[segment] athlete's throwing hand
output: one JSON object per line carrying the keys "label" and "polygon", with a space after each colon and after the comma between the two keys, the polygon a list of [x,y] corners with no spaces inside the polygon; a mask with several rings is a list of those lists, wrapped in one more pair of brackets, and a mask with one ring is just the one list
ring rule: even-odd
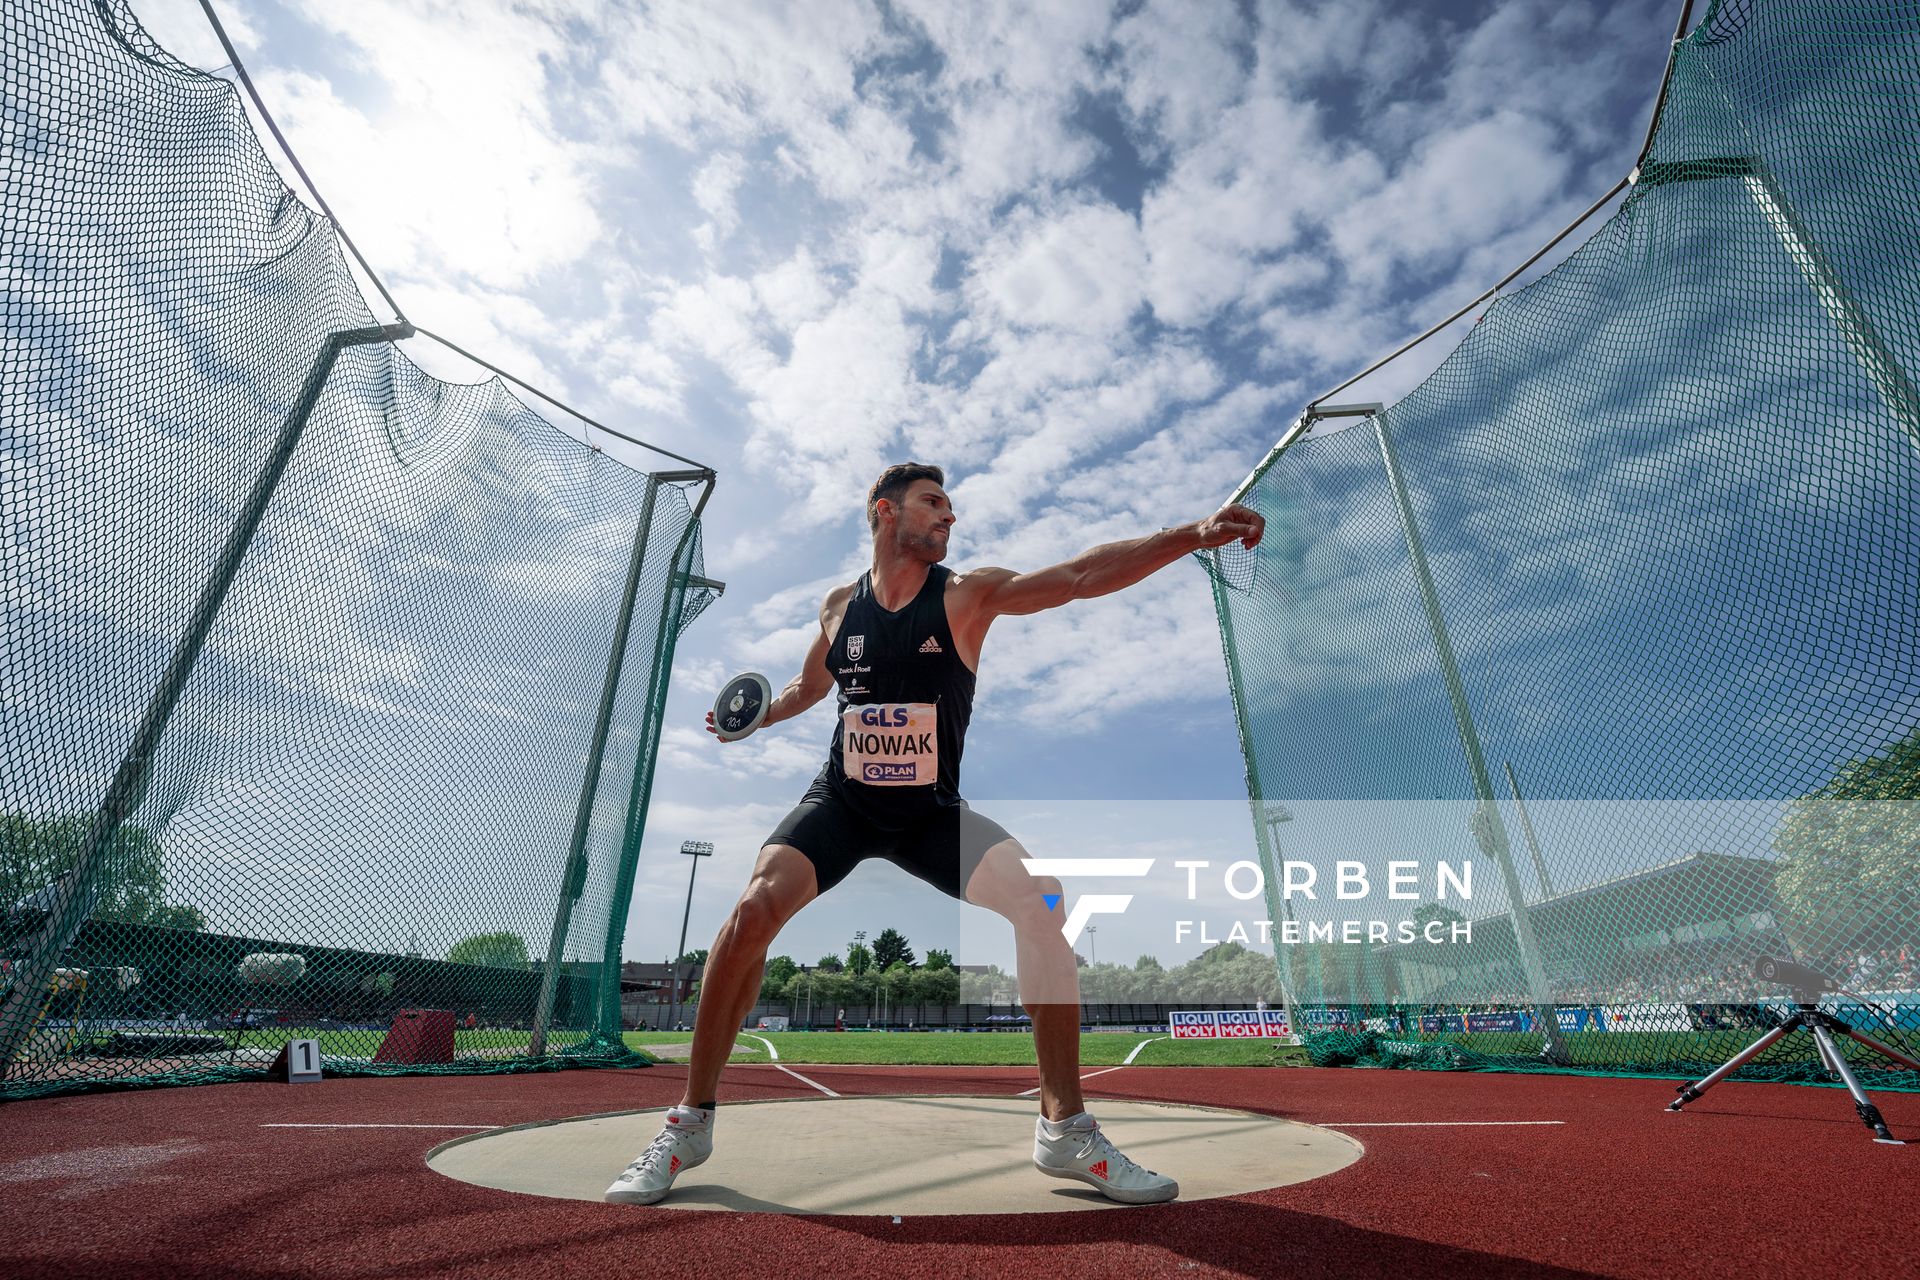
{"label": "athlete's throwing hand", "polygon": [[1264,530],[1264,517],[1247,507],[1236,503],[1230,503],[1211,516],[1200,522],[1198,529],[1204,548],[1220,547],[1237,540],[1248,549],[1256,548],[1262,538]]}

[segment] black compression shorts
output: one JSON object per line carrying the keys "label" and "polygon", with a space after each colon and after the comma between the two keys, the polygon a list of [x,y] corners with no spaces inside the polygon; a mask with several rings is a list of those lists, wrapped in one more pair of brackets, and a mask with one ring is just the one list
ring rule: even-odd
{"label": "black compression shorts", "polygon": [[815,869],[818,892],[824,894],[867,858],[882,858],[957,899],[963,898],[964,887],[988,849],[1013,837],[999,824],[973,811],[964,801],[935,809],[925,821],[900,829],[885,828],[858,814],[826,781],[817,779],[797,806],[781,822],[764,843],[789,845],[807,857]]}

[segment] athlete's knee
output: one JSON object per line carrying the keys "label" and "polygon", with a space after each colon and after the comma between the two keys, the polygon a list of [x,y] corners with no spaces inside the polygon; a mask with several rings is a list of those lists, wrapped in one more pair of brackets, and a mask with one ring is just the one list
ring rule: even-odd
{"label": "athlete's knee", "polygon": [[1051,934],[1058,937],[1066,906],[1061,883],[1053,877],[1032,877],[1030,887],[1023,887],[1023,891],[1007,898],[1000,906],[1000,911],[1014,926],[1016,931],[1038,935]]}
{"label": "athlete's knee", "polygon": [[735,905],[729,921],[734,939],[751,945],[762,946],[772,942],[787,918],[770,887],[758,882],[751,884]]}
{"label": "athlete's knee", "polygon": [[1052,898],[1056,903],[1063,900],[1063,886],[1057,878],[1050,876],[1031,877],[1031,895],[1040,899],[1044,906],[1046,899]]}

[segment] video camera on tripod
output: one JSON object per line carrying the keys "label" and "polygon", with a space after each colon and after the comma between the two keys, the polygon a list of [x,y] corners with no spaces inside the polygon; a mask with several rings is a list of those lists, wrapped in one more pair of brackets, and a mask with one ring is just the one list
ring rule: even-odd
{"label": "video camera on tripod", "polygon": [[1753,972],[1761,981],[1794,987],[1797,997],[1811,995],[1817,999],[1818,994],[1840,990],[1839,983],[1816,969],[1791,961],[1768,956],[1760,956],[1754,961]]}
{"label": "video camera on tripod", "polygon": [[1832,1038],[1840,1034],[1907,1068],[1920,1071],[1920,1062],[1857,1030],[1838,1017],[1816,1007],[1824,993],[1844,990],[1840,983],[1820,971],[1792,960],[1760,955],[1754,962],[1753,973],[1762,981],[1792,987],[1796,1011],[1705,1078],[1679,1086],[1679,1097],[1665,1109],[1674,1113],[1795,1030],[1809,1031],[1823,1066],[1841,1079],[1853,1100],[1857,1115],[1874,1132],[1877,1143],[1903,1145],[1892,1135],[1876,1105],[1870,1100]]}

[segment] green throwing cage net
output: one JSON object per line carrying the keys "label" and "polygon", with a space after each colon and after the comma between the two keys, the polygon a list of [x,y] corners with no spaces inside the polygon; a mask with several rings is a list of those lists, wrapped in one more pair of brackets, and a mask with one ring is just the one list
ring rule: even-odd
{"label": "green throwing cage net", "polygon": [[[1625,202],[1583,245],[1535,283],[1496,300],[1434,374],[1383,412],[1319,424],[1267,458],[1241,492],[1271,523],[1262,547],[1210,560],[1262,857],[1331,869],[1360,845],[1398,857],[1474,868],[1473,899],[1386,904],[1423,931],[1416,941],[1313,935],[1347,904],[1295,897],[1281,908],[1309,932],[1278,950],[1277,977],[1317,1060],[1422,1066],[1566,1064],[1597,1071],[1695,1073],[1747,1046],[1789,1006],[1794,992],[1755,976],[1759,956],[1795,957],[1845,984],[1826,1007],[1910,1054],[1920,1042],[1920,405],[1920,11],[1907,4],[1718,3],[1677,48],[1649,153]],[[1809,1043],[1791,1036],[1744,1070],[1749,1078],[1825,1079]],[[1913,1087],[1915,1075],[1849,1046],[1869,1084]]]}
{"label": "green throwing cage net", "polygon": [[4,9],[0,195],[0,639],[0,1097],[104,1086],[257,1077],[289,1037],[316,1037],[330,1072],[525,1069],[579,1055],[619,1062],[619,953],[675,640],[718,590],[702,576],[698,512],[712,472],[639,473],[545,422],[497,382],[454,386],[415,368],[363,304],[330,224],[288,190],[257,140],[233,86],[168,58],[120,4],[33,0]]}

